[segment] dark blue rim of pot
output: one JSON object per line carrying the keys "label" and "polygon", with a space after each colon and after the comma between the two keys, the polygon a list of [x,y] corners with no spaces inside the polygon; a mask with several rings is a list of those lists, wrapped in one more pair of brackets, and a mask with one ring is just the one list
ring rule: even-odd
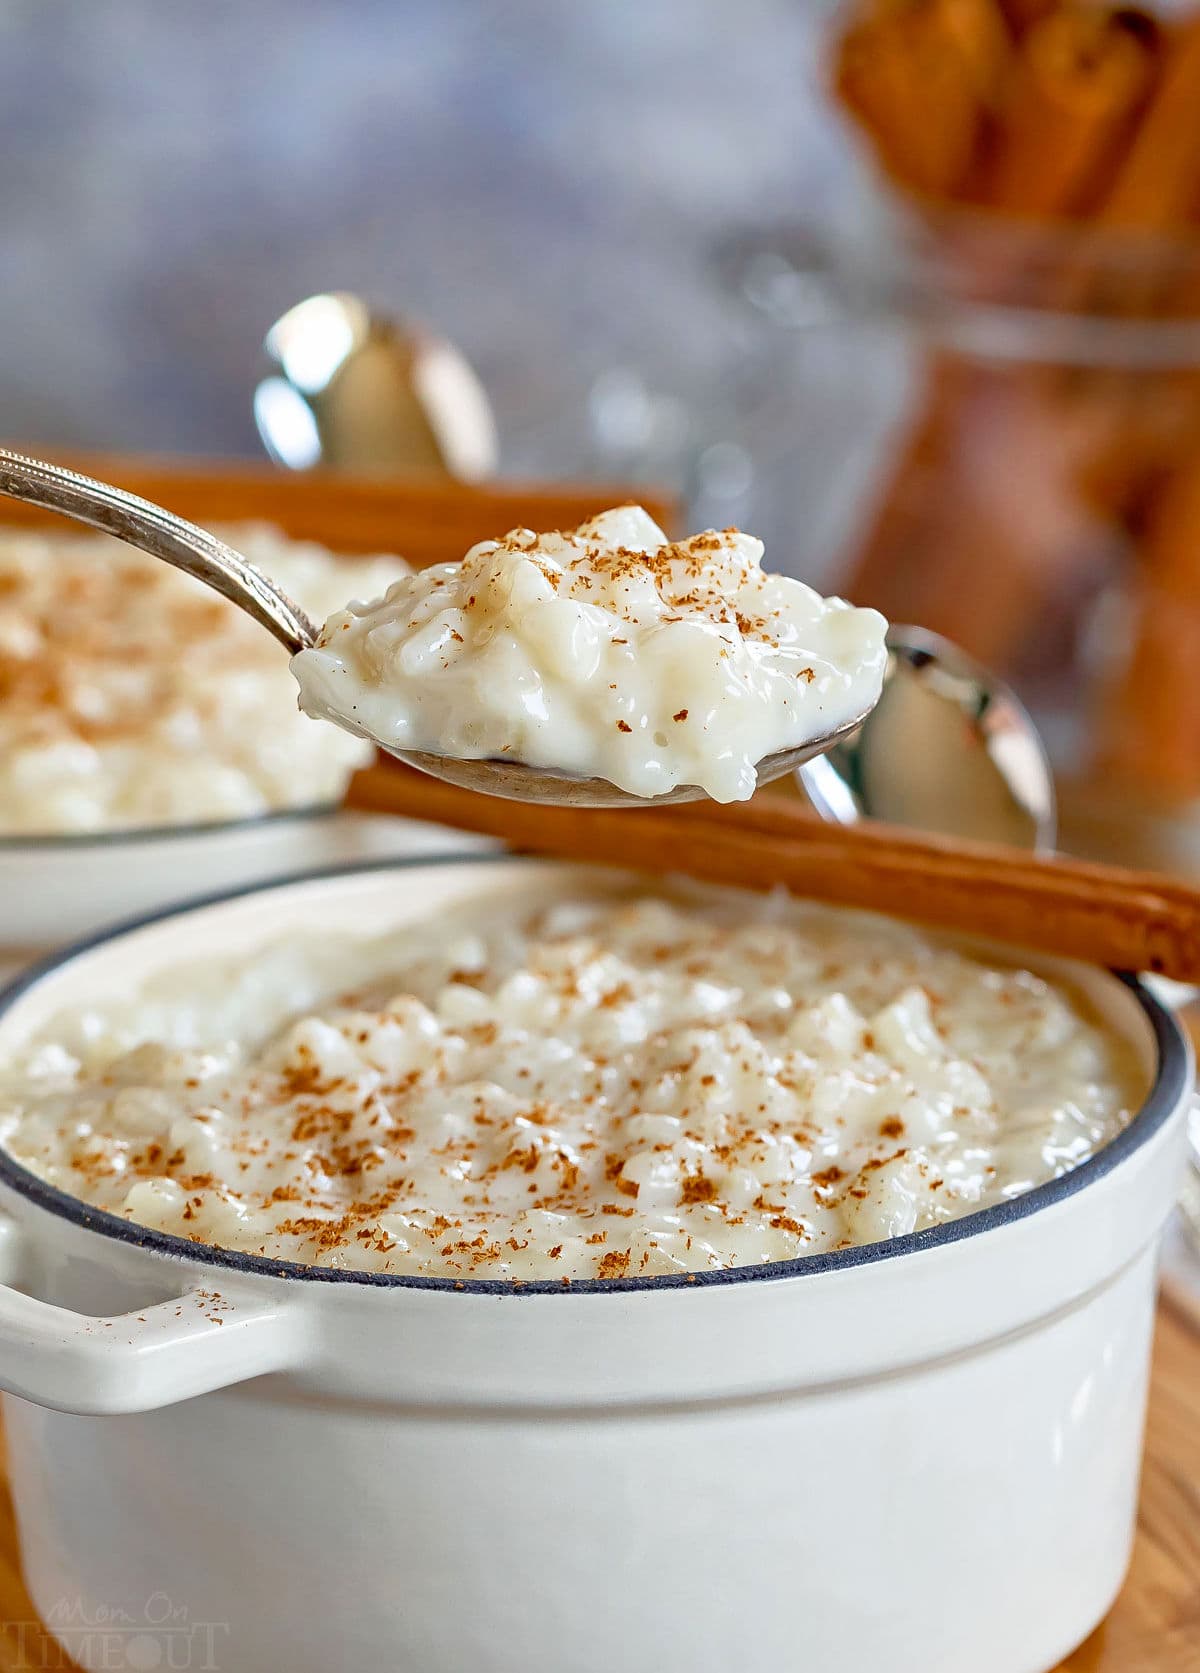
{"label": "dark blue rim of pot", "polygon": [[[1164,1125],[1189,1093],[1192,1070],[1190,1046],[1176,1020],[1134,974],[1113,972],[1130,991],[1149,1022],[1156,1048],[1156,1070],[1147,1098],[1127,1128],[1079,1167],[1007,1201],[921,1231],[888,1240],[774,1262],[696,1272],[610,1280],[532,1281],[461,1279],[312,1266],[196,1243],[139,1225],[88,1205],[42,1181],[0,1148],[0,1181],[42,1209],[104,1237],[202,1267],[295,1281],[508,1296],[606,1294],[800,1279],[904,1257],[999,1229],[1047,1209],[1089,1187],[1126,1161]],[[0,1019],[27,992],[75,956],[101,946],[129,932],[241,898],[326,879],[434,866],[531,862],[502,852],[425,855],[322,868],[238,888],[127,920],[58,951],[25,970],[0,992]]]}

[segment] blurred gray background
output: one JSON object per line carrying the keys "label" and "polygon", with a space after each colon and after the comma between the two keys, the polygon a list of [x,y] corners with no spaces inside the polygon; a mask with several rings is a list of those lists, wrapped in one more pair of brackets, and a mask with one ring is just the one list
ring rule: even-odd
{"label": "blurred gray background", "polygon": [[861,443],[862,411],[847,394],[870,366],[870,344],[834,330],[773,342],[722,289],[713,252],[741,225],[828,215],[850,188],[850,151],[819,98],[816,59],[824,6],[792,0],[258,0],[164,5],[153,0],[9,0],[0,11],[0,108],[3,197],[0,429],[28,442],[257,456],[249,399],[265,328],[286,306],[314,291],[344,287],[448,332],[475,363],[494,399],[508,470],[563,473],[623,464],[597,455],[596,406],[646,390],[687,415],[689,460],[715,445],[706,479],[718,514],[757,500],[774,528],[785,528],[819,488],[818,521],[855,475],[845,456]]}

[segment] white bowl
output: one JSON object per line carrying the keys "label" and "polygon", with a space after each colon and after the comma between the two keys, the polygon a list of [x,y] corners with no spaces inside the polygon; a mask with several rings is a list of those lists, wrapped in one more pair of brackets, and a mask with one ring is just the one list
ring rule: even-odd
{"label": "white bowl", "polygon": [[[189,1244],[82,1206],[0,1156],[0,1365],[25,1575],[40,1613],[82,1666],[211,1665],[251,1673],[376,1666],[432,1673],[719,1673],[1042,1672],[1084,1638],[1109,1607],[1126,1569],[1134,1521],[1159,1239],[1178,1184],[1191,1073],[1188,1045],[1168,1013],[1133,981],[1076,970],[1113,1026],[1132,1037],[1153,1073],[1153,1090],[1130,1128],[1076,1171],[1007,1204],[889,1243],[700,1276],[524,1286],[309,1269]],[[105,938],[29,974],[3,1000],[1,1052],[67,1005],[142,983],[181,960],[249,951],[303,919],[377,931],[527,875],[525,861],[472,858],[361,870],[252,891]]]}
{"label": "white bowl", "polygon": [[106,925],[230,888],[337,864],[489,846],[461,833],[388,816],[344,812],[330,807],[282,812],[243,820],[80,835],[0,836],[0,962],[13,967],[44,951],[90,934]]}

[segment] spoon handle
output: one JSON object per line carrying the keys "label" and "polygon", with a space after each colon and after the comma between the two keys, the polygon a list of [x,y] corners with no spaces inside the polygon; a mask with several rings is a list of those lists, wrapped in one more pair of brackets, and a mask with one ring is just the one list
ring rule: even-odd
{"label": "spoon handle", "polygon": [[317,632],[308,617],[249,561],[207,531],[144,499],[75,471],[0,448],[0,494],[58,513],[105,532],[176,567],[217,591],[270,631],[293,654],[313,644]]}

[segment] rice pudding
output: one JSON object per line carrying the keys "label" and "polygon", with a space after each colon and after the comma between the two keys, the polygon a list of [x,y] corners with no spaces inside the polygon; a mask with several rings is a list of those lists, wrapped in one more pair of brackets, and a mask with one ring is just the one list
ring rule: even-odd
{"label": "rice pudding", "polygon": [[143,993],[106,997],[87,1010],[61,1015],[0,1072],[0,1141],[19,1162],[60,1189],[122,1217],[203,1243],[304,1263],[476,1280],[617,1279],[769,1262],[900,1236],[1005,1200],[1080,1164],[1123,1128],[1147,1089],[1131,1048],[1100,1024],[1070,988],[889,921],[786,899],[607,878],[556,893],[543,872],[537,889],[475,901],[367,942],[329,933],[292,938],[239,962],[210,962],[159,974]]}
{"label": "rice pudding", "polygon": [[495,758],[601,778],[641,798],[660,795],[680,785],[697,785],[718,801],[745,799],[756,789],[756,763],[772,753],[801,745],[866,713],[879,698],[885,664],[884,619],[761,568],[762,543],[736,530],[710,531],[674,544],[640,507],[626,506],[599,515],[572,532],[540,534],[521,529],[474,546],[460,563],[435,566],[396,582],[380,602],[343,609],[326,621],[315,646],[292,659],[304,710],[375,739],[386,748],[470,759]]}
{"label": "rice pudding", "polygon": [[[337,801],[351,773],[371,757],[362,740],[313,724],[298,713],[285,657],[258,625],[200,583],[106,535],[53,536],[5,530],[0,536],[0,835],[83,833],[228,820]],[[374,597],[406,569],[398,558],[339,559],[318,546],[290,540],[267,527],[230,529],[226,537],[318,618],[355,591]]]}

